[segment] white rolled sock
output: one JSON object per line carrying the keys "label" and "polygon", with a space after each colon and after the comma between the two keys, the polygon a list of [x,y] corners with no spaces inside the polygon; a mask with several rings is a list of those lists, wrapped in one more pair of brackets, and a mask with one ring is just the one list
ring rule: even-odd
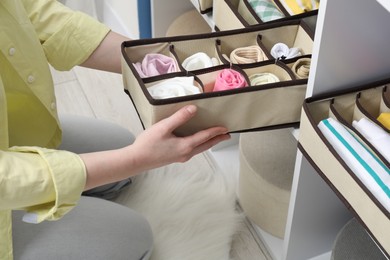
{"label": "white rolled sock", "polygon": [[271,55],[276,59],[288,59],[293,58],[299,56],[301,56],[301,52],[300,52],[299,48],[289,48],[286,44],[282,43],[277,43],[272,47],[271,51]]}
{"label": "white rolled sock", "polygon": [[201,93],[200,88],[194,85],[194,77],[177,77],[168,79],[151,86],[147,88],[149,92],[154,99],[162,99],[190,95]]}
{"label": "white rolled sock", "polygon": [[189,71],[201,69],[211,67],[213,66],[215,61],[213,62],[212,58],[210,58],[207,54],[202,52],[198,52],[190,56],[183,61],[182,65],[185,69]]}

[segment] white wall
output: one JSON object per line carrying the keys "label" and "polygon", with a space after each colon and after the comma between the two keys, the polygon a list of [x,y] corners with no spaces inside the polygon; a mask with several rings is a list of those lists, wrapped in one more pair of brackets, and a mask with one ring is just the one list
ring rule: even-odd
{"label": "white wall", "polygon": [[102,16],[99,17],[102,21],[113,29],[113,30],[135,39],[139,38],[138,20],[137,5],[137,0],[95,0],[97,5],[98,10],[102,7]]}

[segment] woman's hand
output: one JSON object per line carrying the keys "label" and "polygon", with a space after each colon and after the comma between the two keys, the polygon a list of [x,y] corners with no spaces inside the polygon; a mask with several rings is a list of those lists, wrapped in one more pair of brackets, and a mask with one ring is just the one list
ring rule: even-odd
{"label": "woman's hand", "polygon": [[154,168],[176,162],[185,162],[197,154],[207,150],[218,143],[230,138],[225,127],[214,127],[200,131],[190,136],[182,137],[178,137],[173,134],[173,131],[191,119],[196,114],[197,108],[192,104],[181,109],[171,116],[157,123],[142,133],[136,140],[130,149],[136,149],[138,152],[137,156],[139,160],[147,162],[148,166]]}
{"label": "woman's hand", "polygon": [[83,154],[80,155],[85,164],[87,172],[87,177],[86,190],[109,183],[122,180],[138,174],[147,170],[167,165],[176,162],[185,162],[197,154],[207,150],[218,143],[231,138],[225,127],[214,127],[200,131],[190,136],[182,137],[178,137],[173,134],[174,130],[188,121],[196,114],[197,108],[193,105],[189,105],[179,110],[171,116],[155,124],[138,136],[133,144],[123,148],[115,150]]}

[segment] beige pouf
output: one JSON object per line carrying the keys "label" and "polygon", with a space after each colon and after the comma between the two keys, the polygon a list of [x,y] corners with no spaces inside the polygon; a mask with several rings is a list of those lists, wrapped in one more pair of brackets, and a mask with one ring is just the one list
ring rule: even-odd
{"label": "beige pouf", "polygon": [[374,241],[364,228],[358,221],[356,218],[353,218],[344,226],[338,234],[335,240],[332,251],[331,258],[333,260],[343,260],[347,259],[360,260],[382,260],[388,259]]}
{"label": "beige pouf", "polygon": [[184,13],[174,20],[167,30],[166,35],[167,36],[189,35],[194,34],[208,33],[211,32],[211,28],[198,11],[194,9],[194,10],[189,11]]}
{"label": "beige pouf", "polygon": [[288,208],[297,149],[297,142],[290,129],[274,130],[241,134],[239,146],[240,150],[240,164],[239,187],[238,195],[240,204],[248,218],[263,230],[279,238],[283,238],[285,230]]}

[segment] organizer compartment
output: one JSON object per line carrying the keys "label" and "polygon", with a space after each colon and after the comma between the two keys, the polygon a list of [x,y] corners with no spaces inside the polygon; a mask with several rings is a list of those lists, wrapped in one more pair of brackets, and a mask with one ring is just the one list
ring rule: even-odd
{"label": "organizer compartment", "polygon": [[336,151],[321,131],[318,126],[321,121],[327,118],[334,118],[347,127],[356,139],[367,146],[370,152],[376,154],[383,165],[388,170],[390,166],[389,162],[372,147],[365,138],[356,131],[352,126],[352,121],[364,117],[369,118],[374,121],[377,116],[382,112],[389,112],[390,108],[384,108],[380,105],[383,101],[383,97],[386,90],[385,84],[389,81],[381,81],[372,84],[352,89],[347,92],[339,93],[331,93],[325,96],[314,97],[306,99],[303,105],[300,128],[299,142],[298,147],[317,171],[335,192],[345,204],[356,216],[366,228],[382,249],[388,254],[390,251],[390,236],[388,231],[390,227],[390,213],[378,200],[371,190],[365,185]]}
{"label": "organizer compartment", "polygon": [[[227,54],[236,47],[257,44],[260,34],[262,43],[267,49],[272,48],[273,44],[282,41],[292,46],[300,46],[306,57],[311,55],[312,36],[299,21],[289,21],[251,28],[206,34],[138,40],[122,43],[122,71],[125,90],[131,99],[145,129],[164,118],[168,117],[180,108],[188,104],[195,104],[198,108],[198,114],[175,132],[179,135],[188,135],[209,127],[220,125],[227,127],[230,132],[240,132],[294,126],[299,124],[301,106],[304,99],[307,83],[307,79],[296,79],[288,64],[297,59],[285,60],[268,60],[251,64],[234,65],[222,59],[218,59],[222,64],[207,68],[190,71],[183,70],[179,72],[144,79],[140,77],[132,64],[136,61],[141,60],[143,56],[152,51],[170,55],[176,58],[179,64],[186,58],[197,52],[204,52],[211,56],[218,54],[222,57],[221,52]],[[229,90],[210,92],[211,87],[214,83],[216,75],[223,69],[234,69],[240,72],[248,79],[247,73],[260,72],[273,72],[281,78],[281,82]],[[205,90],[203,93],[166,99],[153,99],[145,88],[154,82],[178,76],[186,76],[192,75],[198,80]]]}

